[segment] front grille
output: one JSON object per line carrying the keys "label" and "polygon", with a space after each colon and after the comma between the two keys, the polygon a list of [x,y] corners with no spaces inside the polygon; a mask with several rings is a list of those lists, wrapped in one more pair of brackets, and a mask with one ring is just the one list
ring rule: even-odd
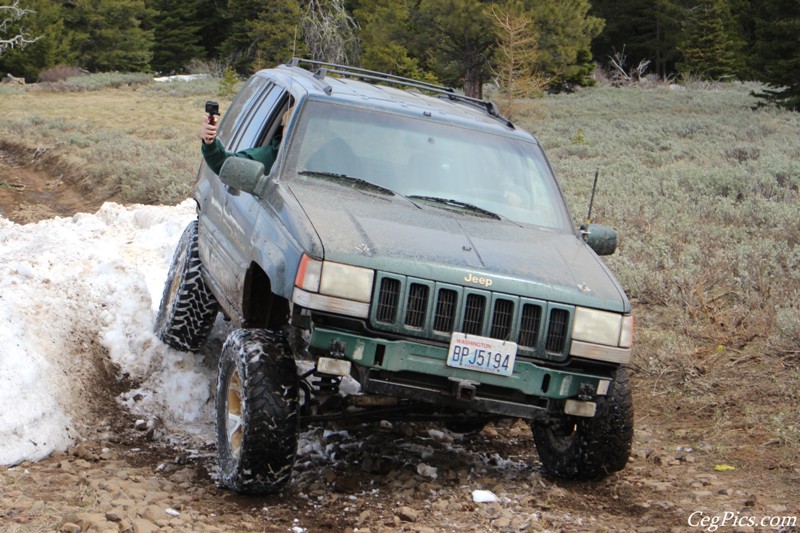
{"label": "front grille", "polygon": [[407,303],[405,323],[408,327],[423,328],[425,321],[425,313],[427,308],[428,294],[428,286],[412,283],[410,287]]}
{"label": "front grille", "polygon": [[451,333],[454,329],[456,310],[458,295],[456,291],[448,289],[440,289],[436,304],[434,321],[433,325],[433,329],[438,332]]}
{"label": "front grille", "polygon": [[566,340],[569,315],[567,311],[562,309],[553,309],[551,312],[545,351],[556,353],[563,351]]}
{"label": "front grille", "polygon": [[522,317],[520,327],[518,344],[522,346],[535,347],[538,343],[542,309],[539,305],[525,304],[522,311]]}
{"label": "front grille", "polygon": [[377,303],[376,320],[379,322],[390,324],[395,322],[397,314],[399,303],[400,288],[401,284],[399,280],[391,278],[384,278],[380,286],[380,290]]}
{"label": "front grille", "polygon": [[492,325],[489,337],[502,340],[509,340],[512,327],[514,305],[512,301],[504,299],[498,299],[495,303],[494,311],[492,317]]}
{"label": "front grille", "polygon": [[377,329],[388,330],[413,337],[446,342],[454,331],[512,341],[519,344],[519,356],[558,360],[565,359],[571,332],[572,307],[469,287],[464,287],[390,274],[378,273],[371,325]]}
{"label": "front grille", "polygon": [[466,299],[465,312],[463,323],[463,332],[468,334],[481,335],[483,328],[483,320],[485,309],[486,298],[482,296],[474,294],[469,294]]}

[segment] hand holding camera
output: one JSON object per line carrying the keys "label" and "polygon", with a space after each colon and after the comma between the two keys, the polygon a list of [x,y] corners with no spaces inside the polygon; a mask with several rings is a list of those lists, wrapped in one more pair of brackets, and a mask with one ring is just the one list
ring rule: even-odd
{"label": "hand holding camera", "polygon": [[209,144],[213,143],[217,133],[217,123],[216,116],[219,116],[219,106],[217,102],[213,101],[207,101],[205,105],[205,112],[207,113],[207,117],[205,118],[201,132],[201,138],[205,144]]}

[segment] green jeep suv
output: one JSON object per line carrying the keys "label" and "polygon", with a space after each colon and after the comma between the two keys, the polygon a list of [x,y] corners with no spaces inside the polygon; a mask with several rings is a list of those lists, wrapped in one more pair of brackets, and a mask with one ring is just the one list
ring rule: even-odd
{"label": "green jeep suv", "polygon": [[544,472],[565,479],[595,479],[625,467],[633,435],[633,407],[626,367],[631,358],[633,331],[631,306],[619,284],[598,256],[614,252],[616,233],[598,224],[575,229],[554,174],[537,140],[501,116],[491,102],[458,95],[452,89],[362,69],[294,59],[274,69],[259,71],[246,82],[220,123],[219,136],[229,152],[279,142],[277,158],[271,169],[247,158],[228,157],[218,176],[202,164],[196,189],[197,219],[185,229],[171,265],[156,323],[156,333],[169,347],[196,352],[203,344],[219,311],[235,326],[220,355],[216,402],[218,461],[224,485],[243,493],[277,492],[290,481],[300,429],[308,424],[339,420],[439,420],[456,432],[478,431],[489,420],[511,417],[528,420]]}

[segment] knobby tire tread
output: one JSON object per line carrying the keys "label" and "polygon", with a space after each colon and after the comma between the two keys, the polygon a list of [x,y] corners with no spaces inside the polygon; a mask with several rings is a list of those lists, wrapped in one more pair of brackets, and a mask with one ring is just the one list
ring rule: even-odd
{"label": "knobby tire tread", "polygon": [[218,304],[213,294],[206,284],[201,272],[202,264],[199,256],[198,243],[198,224],[196,220],[190,223],[182,234],[171,263],[155,324],[156,335],[167,345],[177,350],[197,353],[205,343],[209,335],[218,311]]}
{"label": "knobby tire tread", "polygon": [[574,480],[586,480],[599,479],[624,468],[628,461],[634,432],[632,392],[626,368],[620,367],[616,373],[611,388],[606,396],[597,398],[597,411],[593,418],[575,418],[576,429],[572,437],[558,437],[546,425],[534,423],[532,429],[537,451],[546,473],[559,478]]}
{"label": "knobby tire tread", "polygon": [[[297,417],[298,388],[295,364],[288,346],[281,335],[265,330],[237,330],[231,334],[225,344],[220,361],[220,371],[217,389],[217,448],[218,460],[224,484],[237,492],[252,494],[275,493],[284,488],[291,478],[298,440]],[[239,460],[231,454],[225,424],[227,393],[227,379],[235,365],[238,369],[242,379],[243,397],[243,438]]]}

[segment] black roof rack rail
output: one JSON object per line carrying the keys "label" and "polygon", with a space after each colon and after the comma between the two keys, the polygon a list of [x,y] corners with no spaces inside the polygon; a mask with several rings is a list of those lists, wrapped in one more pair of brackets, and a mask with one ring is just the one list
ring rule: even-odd
{"label": "black roof rack rail", "polygon": [[[435,93],[454,101],[467,103],[483,110],[509,127],[514,128],[513,123],[501,115],[496,105],[491,101],[457,94],[453,88],[391,74],[355,67],[313,60],[294,57],[287,64],[291,67],[297,67],[303,64],[318,68],[313,73],[314,78],[321,81],[326,77],[328,73],[385,83],[405,87],[414,88]],[[330,94],[330,90],[325,92]]]}

